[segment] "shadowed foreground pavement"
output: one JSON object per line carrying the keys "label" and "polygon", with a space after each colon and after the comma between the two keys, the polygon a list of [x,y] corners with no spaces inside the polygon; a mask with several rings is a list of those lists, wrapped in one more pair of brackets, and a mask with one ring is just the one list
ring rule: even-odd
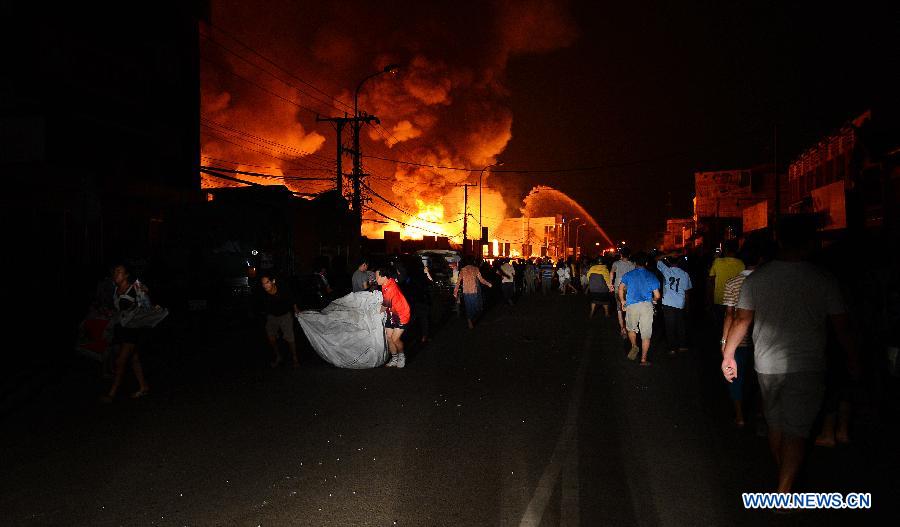
{"label": "shadowed foreground pavement", "polygon": [[454,525],[803,525],[872,524],[897,512],[896,453],[875,429],[862,430],[864,438],[848,447],[813,451],[800,491],[872,492],[875,511],[803,512],[780,518],[769,511],[743,511],[740,492],[772,490],[775,472],[763,437],[730,428],[728,396],[709,372],[717,367],[696,350],[670,358],[654,347],[652,368],[641,368],[625,358],[625,348],[609,319],[587,320],[585,297],[536,297],[493,309],[473,332],[461,320],[451,319],[422,350],[411,350],[406,368],[353,371],[332,369],[307,350],[301,370],[268,369],[260,342],[240,332],[220,334],[183,362],[149,371],[155,390],[150,398],[102,406],[93,401],[100,387],[77,370],[64,376],[58,388],[6,418],[2,443],[0,509],[9,525],[184,525],[211,526],[322,525],[411,526]]}

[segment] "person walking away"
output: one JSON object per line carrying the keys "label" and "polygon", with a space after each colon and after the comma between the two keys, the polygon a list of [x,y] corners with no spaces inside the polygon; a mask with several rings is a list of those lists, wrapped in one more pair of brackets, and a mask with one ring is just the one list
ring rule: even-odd
{"label": "person walking away", "polygon": [[504,260],[500,266],[499,271],[501,278],[501,286],[504,299],[508,305],[514,305],[513,299],[515,292],[515,280],[516,272],[512,264],[508,260]]}
{"label": "person walking away", "polygon": [[515,298],[525,294],[524,279],[524,273],[525,265],[523,261],[517,259],[510,262],[515,272],[514,277],[514,282]]}
{"label": "person walking away", "polygon": [[281,285],[273,273],[263,273],[260,281],[264,292],[263,299],[263,307],[266,317],[265,329],[268,343],[273,354],[272,367],[278,367],[283,360],[279,350],[278,339],[280,335],[287,345],[291,353],[294,368],[299,367],[300,363],[296,347],[294,329],[294,317],[299,311],[295,298],[289,288]]}
{"label": "person walking away", "polygon": [[777,492],[786,493],[792,491],[795,479],[805,455],[805,444],[824,397],[825,347],[829,322],[838,341],[847,354],[847,368],[852,378],[858,379],[859,372],[856,349],[849,332],[847,315],[837,280],[830,274],[808,262],[816,234],[816,225],[811,217],[800,216],[780,219],[776,231],[780,251],[775,259],[756,270],[744,280],[732,324],[728,332],[721,369],[727,382],[732,382],[741,374],[734,354],[753,324],[754,361],[761,392],[770,448],[778,468]]}
{"label": "person walking away", "polygon": [[638,356],[637,335],[641,336],[641,366],[650,366],[651,364],[647,359],[651,340],[654,314],[654,304],[660,299],[659,284],[657,277],[646,268],[649,256],[639,252],[635,257],[635,269],[627,273],[623,276],[618,289],[618,296],[625,312],[625,322],[631,344],[631,348],[628,354],[629,360],[634,360]]}
{"label": "person walking away", "polygon": [[478,267],[472,264],[470,260],[466,260],[466,264],[459,274],[459,279],[454,289],[454,298],[459,298],[459,290],[462,286],[463,293],[462,297],[467,319],[469,329],[473,329],[475,321],[481,313],[482,306],[482,302],[480,298],[480,283],[490,288],[493,287],[491,283],[484,279]]}
{"label": "person walking away", "polygon": [[[744,282],[761,262],[761,250],[753,239],[748,239],[740,252],[740,257],[745,266],[744,270],[734,277],[727,281],[724,288],[723,303],[725,307],[725,317],[723,325],[721,344],[724,358],[724,349],[730,331],[734,323],[736,310]],[[749,331],[741,341],[735,351],[734,357],[737,367],[738,375],[728,384],[729,396],[733,402],[735,415],[734,422],[736,427],[741,428],[745,427],[744,409],[743,405],[745,386],[744,382],[748,374],[746,370],[747,360],[752,352],[752,344]]]}
{"label": "person walking away", "polygon": [[708,300],[713,310],[713,318],[716,328],[721,327],[724,321],[725,307],[723,303],[725,283],[745,269],[744,263],[736,257],[737,245],[737,240],[727,240],[724,244],[724,255],[714,259],[709,271],[707,290]]}
{"label": "person walking away", "polygon": [[581,289],[581,284],[580,280],[579,267],[578,263],[574,257],[569,257],[567,260],[567,265],[569,272],[570,279],[570,283],[576,295]]}
{"label": "person walking away", "polygon": [[621,337],[624,339],[627,338],[627,334],[625,322],[624,307],[619,300],[618,293],[622,277],[629,272],[635,269],[635,265],[630,259],[630,249],[623,247],[619,251],[620,259],[614,262],[612,266],[611,273],[613,288],[616,298],[617,319],[619,324]]}
{"label": "person walking away", "polygon": [[327,275],[327,267],[323,264],[318,267],[318,270],[314,273],[317,279],[317,284],[320,301],[323,307],[327,306],[332,301],[333,291]]}
{"label": "person walking away", "polygon": [[679,267],[676,258],[668,257],[657,261],[657,268],[662,277],[663,282],[662,307],[663,315],[666,331],[666,338],[670,355],[674,355],[678,351],[684,352],[688,350],[686,332],[685,310],[687,305],[687,294],[693,287],[689,274]]}
{"label": "person walking away", "polygon": [[563,262],[559,266],[557,273],[559,280],[559,286],[560,292],[564,295],[566,295],[570,289],[576,294],[578,293],[571,284],[571,276],[570,272],[569,265]]}
{"label": "person walking away", "polygon": [[612,301],[612,293],[609,286],[611,283],[609,270],[599,258],[595,264],[588,269],[586,277],[587,289],[591,299],[591,304],[589,318],[593,318],[598,305],[602,306],[605,318],[610,318],[610,305]]}
{"label": "person walking away", "polygon": [[408,288],[411,294],[407,295],[412,301],[412,315],[411,319],[417,324],[419,331],[419,337],[420,343],[424,345],[429,340],[429,334],[431,310],[432,299],[431,290],[433,281],[427,267],[422,266],[413,268],[410,275],[410,282]]}
{"label": "person walking away", "polygon": [[368,271],[369,263],[367,259],[363,258],[358,263],[358,265],[351,278],[352,291],[355,292],[364,291],[368,291],[371,285]]}
{"label": "person walking away", "polygon": [[552,283],[555,270],[552,261],[546,257],[540,267],[541,286],[542,294],[545,295],[549,295],[552,288]]}
{"label": "person walking away", "polygon": [[529,260],[525,265],[523,274],[524,286],[526,294],[533,294],[535,290],[536,273],[534,264]]}
{"label": "person walking away", "polygon": [[381,311],[386,313],[385,326],[385,337],[391,357],[385,367],[405,368],[405,361],[404,345],[401,339],[403,333],[408,326],[411,314],[409,304],[400,289],[394,277],[394,271],[388,267],[382,267],[376,271],[376,283],[381,287],[383,299]]}

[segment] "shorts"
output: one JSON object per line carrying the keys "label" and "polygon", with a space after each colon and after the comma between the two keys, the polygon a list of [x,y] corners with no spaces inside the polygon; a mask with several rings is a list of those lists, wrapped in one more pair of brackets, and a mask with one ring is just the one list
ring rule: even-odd
{"label": "shorts", "polygon": [[597,305],[610,305],[612,301],[612,292],[590,292],[591,303]]}
{"label": "shorts", "polygon": [[654,312],[654,305],[650,302],[640,302],[627,306],[625,320],[626,329],[631,332],[640,333],[642,340],[649,340],[652,335]]}
{"label": "shorts", "polygon": [[274,339],[277,338],[280,330],[282,338],[287,342],[294,343],[293,315],[290,311],[282,315],[267,315],[266,326],[266,332],[269,337]]}
{"label": "shorts", "polygon": [[808,438],[823,401],[825,389],[824,372],[796,372],[781,374],[769,374],[757,373],[763,402],[764,413],[768,426],[793,437]]}
{"label": "shorts", "polygon": [[113,343],[118,344],[133,344],[137,346],[141,346],[147,343],[151,329],[153,328],[129,328],[116,324],[113,329]]}
{"label": "shorts", "polygon": [[385,329],[395,329],[406,330],[409,321],[402,323],[400,317],[396,314],[392,313],[388,313],[385,323]]}

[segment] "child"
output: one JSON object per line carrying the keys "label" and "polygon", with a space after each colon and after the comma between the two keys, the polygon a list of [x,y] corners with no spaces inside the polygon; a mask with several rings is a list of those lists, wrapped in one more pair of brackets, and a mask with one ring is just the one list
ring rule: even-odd
{"label": "child", "polygon": [[391,358],[386,367],[404,368],[405,364],[405,358],[404,349],[401,337],[410,320],[410,308],[408,303],[393,277],[393,271],[386,267],[381,267],[376,272],[376,283],[381,287],[383,298],[382,312],[387,312],[387,318],[385,324],[385,338],[387,342]]}

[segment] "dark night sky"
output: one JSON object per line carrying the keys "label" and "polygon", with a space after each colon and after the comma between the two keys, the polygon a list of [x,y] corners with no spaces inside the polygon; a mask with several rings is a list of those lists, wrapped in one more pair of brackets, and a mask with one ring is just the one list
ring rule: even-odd
{"label": "dark night sky", "polygon": [[[872,8],[844,6],[840,12],[813,8],[784,8],[785,2],[707,2],[663,4],[652,8],[626,3],[581,2],[572,7],[582,35],[571,47],[550,54],[515,61],[509,71],[509,85],[528,87],[513,91],[514,138],[503,156],[513,160],[526,159],[530,166],[604,165],[651,159],[673,154],[669,159],[583,175],[566,174],[547,178],[547,182],[578,197],[613,236],[639,242],[650,237],[646,230],[661,230],[671,191],[672,215],[690,216],[694,171],[739,168],[772,160],[776,124],[780,163],[866,107],[884,90],[889,41],[885,15]],[[549,128],[559,139],[540,151],[539,160],[529,152]]]}
{"label": "dark night sky", "polygon": [[[433,149],[427,140],[452,145],[460,143],[447,129],[465,129],[476,103],[486,101],[495,126],[510,112],[512,138],[498,157],[507,163],[502,169],[548,169],[636,162],[631,166],[591,172],[556,174],[498,174],[493,181],[504,188],[507,200],[513,204],[535,184],[557,187],[581,202],[613,237],[640,243],[653,239],[667,216],[690,216],[694,171],[737,168],[773,161],[777,125],[779,164],[892,91],[887,64],[896,63],[896,9],[858,1],[833,8],[821,4],[770,1],[622,2],[559,2],[549,17],[538,8],[540,2],[496,2],[390,3],[391,9],[367,5],[357,17],[352,14],[364,4],[342,2],[288,7],[284,2],[249,6],[236,2],[213,2],[212,22],[238,35],[264,53],[310,78],[327,92],[342,90],[345,97],[357,79],[388,58],[403,61],[418,53],[443,66],[430,73],[452,77],[453,104],[434,104],[442,132],[427,133],[407,143],[407,152]],[[310,116],[297,117],[307,131],[316,130],[327,138],[320,152],[333,153],[331,130],[317,128]],[[447,159],[475,167],[475,158],[461,149]],[[529,22],[521,13],[536,12],[548,21]],[[391,104],[374,109],[389,123]],[[515,24],[526,30],[506,32],[504,28]]]}

